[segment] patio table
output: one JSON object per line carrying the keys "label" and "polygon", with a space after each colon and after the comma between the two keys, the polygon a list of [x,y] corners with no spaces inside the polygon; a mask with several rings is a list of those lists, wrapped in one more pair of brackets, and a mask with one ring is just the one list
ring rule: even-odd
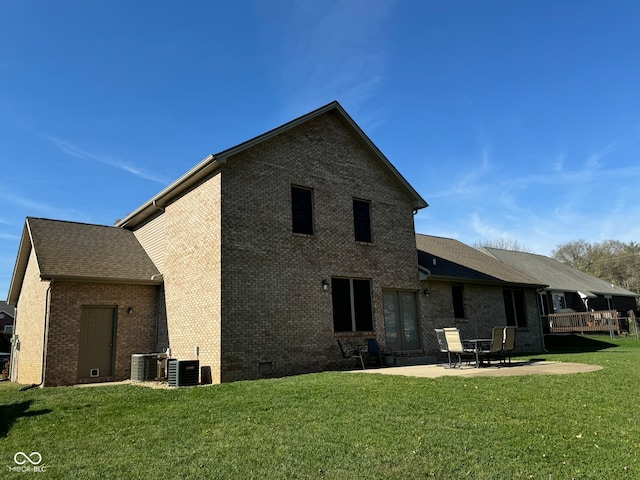
{"label": "patio table", "polygon": [[469,344],[473,345],[473,349],[475,354],[476,359],[476,363],[475,368],[480,368],[480,353],[482,344],[491,343],[492,339],[490,338],[477,338],[473,339],[463,340],[463,344]]}

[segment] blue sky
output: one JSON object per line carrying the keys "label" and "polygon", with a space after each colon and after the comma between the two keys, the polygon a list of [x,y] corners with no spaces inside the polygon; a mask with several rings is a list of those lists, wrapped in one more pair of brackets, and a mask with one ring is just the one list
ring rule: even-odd
{"label": "blue sky", "polygon": [[640,3],[633,1],[474,1],[292,0],[211,2],[1,0],[0,4],[0,298],[6,298],[26,215],[111,225],[210,154],[224,150],[336,99],[431,206],[415,216],[417,232],[456,238],[470,245],[483,239],[509,238],[545,256],[558,245],[578,239],[636,241],[640,240]]}

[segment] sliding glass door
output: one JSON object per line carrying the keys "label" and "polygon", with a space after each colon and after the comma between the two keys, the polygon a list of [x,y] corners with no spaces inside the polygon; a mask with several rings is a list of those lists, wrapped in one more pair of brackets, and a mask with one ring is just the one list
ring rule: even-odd
{"label": "sliding glass door", "polygon": [[416,294],[413,292],[388,290],[383,292],[386,346],[394,351],[420,350],[420,338],[418,330],[416,299]]}

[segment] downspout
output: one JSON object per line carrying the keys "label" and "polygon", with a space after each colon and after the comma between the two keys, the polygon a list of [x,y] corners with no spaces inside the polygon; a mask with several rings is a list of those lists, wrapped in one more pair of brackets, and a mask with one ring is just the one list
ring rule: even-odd
{"label": "downspout", "polygon": [[[155,328],[154,351],[158,352],[159,348],[159,326],[161,315],[161,306],[165,303],[162,300],[161,296],[164,295],[164,280],[162,284],[158,286],[158,292],[156,302],[156,311]],[[155,280],[156,277],[163,277],[163,274],[155,274],[151,276],[151,280]]]}
{"label": "downspout", "polygon": [[17,303],[14,308],[13,315],[13,319],[12,336],[11,340],[10,365],[9,377],[12,382],[15,378],[14,372],[16,371],[16,357],[18,338],[20,338],[16,335],[17,311]]}
{"label": "downspout", "polygon": [[163,213],[165,212],[165,208],[157,204],[157,200],[154,199],[152,202],[153,207],[154,207],[159,210],[159,211]]}
{"label": "downspout", "polygon": [[42,357],[42,367],[41,380],[39,384],[33,384],[25,386],[19,389],[19,391],[24,391],[42,386],[45,382],[46,360],[46,356],[47,338],[48,330],[49,310],[51,290],[53,282],[52,278],[46,292],[45,307],[44,330],[43,334]]}

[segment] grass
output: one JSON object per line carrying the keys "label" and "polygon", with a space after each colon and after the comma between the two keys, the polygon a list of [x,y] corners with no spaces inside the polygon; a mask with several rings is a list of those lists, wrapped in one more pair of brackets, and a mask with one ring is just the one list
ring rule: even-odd
{"label": "grass", "polygon": [[630,338],[611,340],[589,337],[554,346],[558,353],[543,355],[546,359],[600,364],[603,371],[575,375],[420,379],[416,378],[330,372],[289,378],[167,390],[156,390],[133,385],[86,388],[63,387],[19,392],[16,384],[0,383],[0,477],[4,478],[34,477],[35,472],[19,473],[10,470],[15,452],[40,452],[46,472],[42,478],[98,478],[343,479],[431,478],[442,479],[597,479],[640,478],[640,411],[635,404],[640,379],[640,342]]}

